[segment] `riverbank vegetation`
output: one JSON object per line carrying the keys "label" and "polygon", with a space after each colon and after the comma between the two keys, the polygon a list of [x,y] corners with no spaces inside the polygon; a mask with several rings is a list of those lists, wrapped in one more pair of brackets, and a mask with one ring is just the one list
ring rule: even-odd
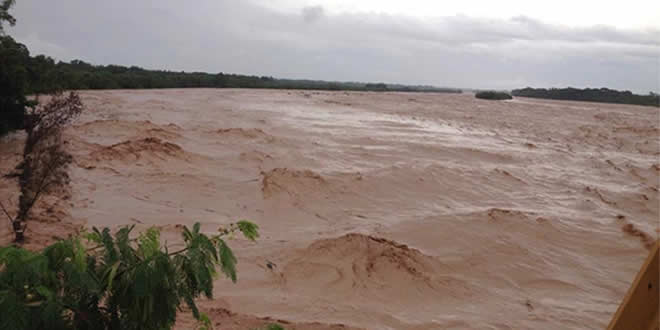
{"label": "riverbank vegetation", "polygon": [[552,88],[548,89],[542,88],[532,88],[529,87],[521,89],[516,89],[511,92],[515,96],[549,99],[583,101],[610,103],[638,105],[651,106],[660,106],[660,95],[656,93],[651,92],[647,95],[634,94],[629,91],[621,91],[605,88],[590,88],[580,89],[568,87],[569,88]]}
{"label": "riverbank vegetation", "polygon": [[257,226],[247,221],[240,221],[225,228],[220,228],[215,236],[202,233],[200,223],[195,223],[191,230],[184,226],[182,230],[183,247],[172,249],[161,243],[159,230],[153,227],[137,235],[131,235],[134,226],[120,228],[114,235],[108,228],[84,232],[57,242],[38,252],[29,251],[20,247],[9,246],[0,248],[0,308],[4,314],[0,321],[0,329],[169,329],[174,325],[177,313],[183,305],[188,307],[203,329],[212,329],[211,320],[198,309],[195,299],[201,296],[212,298],[215,279],[219,272],[236,283],[236,257],[224,239],[239,231],[249,240],[254,240],[258,237]]}

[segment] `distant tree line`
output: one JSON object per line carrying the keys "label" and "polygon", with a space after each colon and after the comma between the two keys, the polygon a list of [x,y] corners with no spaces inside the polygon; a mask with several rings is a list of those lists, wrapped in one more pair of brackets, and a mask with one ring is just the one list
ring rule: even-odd
{"label": "distant tree line", "polygon": [[652,106],[660,107],[660,97],[658,94],[651,92],[647,95],[642,95],[634,94],[629,91],[619,91],[606,88],[595,89],[591,88],[582,89],[572,88],[554,88],[548,89],[527,87],[523,89],[516,89],[511,92],[515,96],[550,99],[565,100],[586,101],[637,105]]}
{"label": "distant tree line", "polygon": [[15,55],[14,61],[11,65],[27,74],[25,87],[28,94],[43,93],[55,89],[76,90],[85,89],[139,89],[162,88],[255,88],[288,89],[342,90],[365,91],[406,91],[427,92],[460,93],[460,89],[441,88],[426,86],[412,86],[377,83],[333,82],[310,80],[277,79],[272,77],[221,73],[216,74],[201,72],[180,72],[160,70],[149,70],[134,66],[129,67],[118,65],[95,65],[79,60],[73,60],[69,62],[56,61],[45,55],[30,56],[25,46],[14,41],[9,36],[4,36],[5,39],[13,41],[1,44],[3,48],[20,49]]}
{"label": "distant tree line", "polygon": [[39,77],[34,89],[45,88],[52,88],[53,83],[64,89],[139,89],[162,88],[249,88],[294,89],[339,90],[372,91],[414,91],[460,93],[460,90],[425,86],[412,86],[360,83],[307,80],[278,79],[267,76],[255,76],[235,74],[219,73],[215,74],[202,72],[181,72],[158,70],[149,70],[134,66],[128,67],[117,65],[94,65],[78,60],[57,63],[51,58],[42,55],[31,58],[33,67]]}

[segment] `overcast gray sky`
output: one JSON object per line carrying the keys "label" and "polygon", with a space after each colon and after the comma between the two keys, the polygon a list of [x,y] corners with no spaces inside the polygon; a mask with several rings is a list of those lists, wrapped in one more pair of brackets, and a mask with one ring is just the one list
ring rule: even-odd
{"label": "overcast gray sky", "polygon": [[96,64],[138,65],[146,68],[267,75],[284,78],[385,82],[471,88],[562,87],[607,87],[644,93],[660,90],[660,1],[632,0],[614,2],[561,0],[539,2],[518,0],[496,1],[456,0],[451,2],[414,0],[337,0],[333,1],[267,0],[222,1],[218,0],[177,1],[173,0],[142,1],[127,0],[18,0],[12,12],[19,22],[7,31],[29,47],[33,54],[45,53],[59,60],[81,59]]}

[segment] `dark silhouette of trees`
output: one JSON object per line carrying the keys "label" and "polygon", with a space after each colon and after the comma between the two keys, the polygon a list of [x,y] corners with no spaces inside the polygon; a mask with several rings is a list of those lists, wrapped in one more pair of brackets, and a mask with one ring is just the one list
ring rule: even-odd
{"label": "dark silhouette of trees", "polygon": [[489,91],[480,91],[475,94],[475,97],[480,99],[495,100],[506,100],[513,99],[511,95],[505,92]]}
{"label": "dark silhouette of trees", "polygon": [[606,88],[593,89],[593,88],[580,89],[568,87],[559,89],[555,88],[547,89],[526,87],[528,88],[513,90],[512,92],[514,96],[538,98],[564,100],[585,101],[611,103],[640,105],[651,106],[660,106],[660,96],[652,92],[647,95],[642,95],[634,94],[629,91],[619,91]]}
{"label": "dark silhouette of trees", "polygon": [[388,89],[387,85],[383,83],[369,83],[364,86],[369,90],[376,91],[387,91]]}
{"label": "dark silhouette of trees", "polygon": [[80,60],[74,60],[70,62],[55,62],[52,58],[42,55],[30,58],[30,80],[28,93],[42,93],[50,89],[140,89],[163,88],[253,88],[286,89],[343,90],[368,91],[403,91],[461,93],[459,89],[441,88],[429,86],[410,86],[394,84],[374,83],[333,82],[310,80],[277,79],[269,76],[255,76],[221,73],[214,74],[202,72],[181,72],[158,70],[149,70],[134,66],[129,67],[117,65],[93,65]]}
{"label": "dark silhouette of trees", "polygon": [[30,84],[30,74],[29,69],[30,59],[29,52],[26,46],[16,42],[13,38],[4,35],[0,35],[0,137],[9,131],[23,128],[26,109],[35,105],[35,102],[28,101],[25,95],[29,88]]}
{"label": "dark silhouette of trees", "polygon": [[12,130],[22,129],[24,125],[24,119],[27,108],[32,107],[37,103],[26,100],[26,94],[30,80],[29,70],[30,58],[29,52],[26,46],[17,42],[9,36],[5,35],[3,24],[7,23],[12,27],[16,21],[13,16],[9,14],[9,10],[16,0],[0,0],[0,136],[1,136]]}

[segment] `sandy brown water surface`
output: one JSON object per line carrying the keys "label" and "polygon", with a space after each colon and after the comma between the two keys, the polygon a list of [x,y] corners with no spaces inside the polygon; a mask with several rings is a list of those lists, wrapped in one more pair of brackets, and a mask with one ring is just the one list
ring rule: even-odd
{"label": "sandy brown water surface", "polygon": [[[235,220],[248,219],[260,225],[262,237],[255,243],[238,240],[230,241],[239,259],[239,281],[217,280],[214,301],[200,300],[200,306],[222,321],[218,328],[250,328],[261,317],[288,320],[292,329],[332,328],[331,323],[371,329],[600,329],[606,326],[647,254],[646,246],[659,235],[660,114],[659,108],[518,98],[511,101],[479,101],[470,94],[377,93],[206,89],[81,92],[87,110],[65,134],[72,155],[70,198],[58,208],[67,222],[90,226],[159,226],[174,244],[181,225],[200,221],[207,232]],[[20,153],[14,146],[21,136],[2,139],[3,169]],[[60,222],[47,222],[32,230],[57,233]],[[9,196],[15,191],[5,178],[0,193]],[[2,229],[3,241],[8,239],[7,227]],[[178,325],[184,329],[190,320],[184,319]]]}

